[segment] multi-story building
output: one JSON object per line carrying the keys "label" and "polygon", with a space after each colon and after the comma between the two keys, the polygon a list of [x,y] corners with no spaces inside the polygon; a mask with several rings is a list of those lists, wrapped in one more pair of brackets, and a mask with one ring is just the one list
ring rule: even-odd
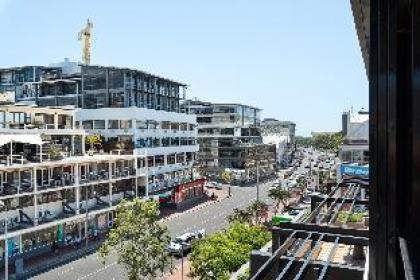
{"label": "multi-story building", "polygon": [[28,101],[29,103],[35,98],[35,83],[39,82],[46,79],[57,79],[61,78],[62,74],[61,68],[55,67],[33,66],[23,66],[21,67],[16,67],[0,69],[0,104],[9,104],[18,101],[23,103]]}
{"label": "multi-story building", "polygon": [[[0,213],[0,220],[7,220],[7,249],[10,257],[23,252],[36,250],[43,251],[43,246],[55,240],[64,244],[74,241],[77,236],[84,236],[89,231],[106,229],[112,221],[112,211],[121,199],[130,199],[147,193],[146,175],[147,165],[145,156],[131,153],[102,152],[88,155],[85,148],[86,131],[76,126],[75,110],[63,108],[40,108],[29,106],[9,106],[0,107],[1,122],[0,127],[0,200],[3,206]],[[0,241],[5,239],[5,228],[3,222],[0,231]],[[5,251],[4,240],[0,247]]]}
{"label": "multi-story building", "polygon": [[296,124],[290,121],[280,121],[276,119],[272,118],[265,118],[261,123],[261,128],[263,143],[268,144],[272,144],[276,145],[276,160],[278,165],[286,166],[292,158],[292,156],[295,146],[295,130]]}
{"label": "multi-story building", "polygon": [[[80,65],[80,73],[74,73],[70,75],[62,75],[60,68],[49,68],[35,67],[29,68],[39,74],[26,85],[30,89],[31,95],[22,96],[15,87],[15,102],[22,102],[35,104],[41,107],[54,106],[70,106],[75,109],[75,122],[89,133],[94,133],[102,135],[108,146],[116,145],[121,142],[136,154],[147,154],[151,165],[157,164],[160,168],[150,170],[150,180],[161,186],[155,188],[162,188],[168,184],[172,185],[179,181],[179,176],[191,176],[194,172],[192,165],[199,147],[196,142],[197,124],[195,116],[180,113],[180,91],[184,94],[187,85],[141,71],[124,68]],[[4,73],[14,72],[17,68],[3,69]],[[55,69],[56,76],[47,73],[51,69]],[[162,166],[173,165],[172,168]],[[150,191],[156,189],[151,186]]]}
{"label": "multi-story building", "polygon": [[368,112],[361,111],[355,114],[349,111],[342,114],[342,130],[344,137],[344,141],[339,153],[340,158],[342,162],[364,164],[369,164],[369,116]]}
{"label": "multi-story building", "polygon": [[[200,166],[205,174],[214,174],[219,171],[227,168],[236,171],[242,170],[245,178],[249,179],[255,176],[255,168],[258,162],[263,173],[265,172],[269,173],[274,169],[275,161],[275,149],[274,145],[265,145],[262,140],[260,125],[260,116],[261,110],[254,107],[240,104],[203,102],[196,100],[186,100],[181,106],[181,110],[189,114],[194,114],[197,116],[198,130],[198,139],[200,147],[198,161]],[[257,155],[261,156],[261,160],[257,159]]]}
{"label": "multi-story building", "polygon": [[[0,199],[6,205],[0,213],[0,218],[9,220],[8,246],[11,253],[23,252],[47,241],[57,240],[65,244],[69,243],[78,235],[84,236],[84,226],[82,222],[88,208],[89,216],[88,229],[106,229],[112,221],[112,211],[122,198],[145,197],[167,192],[174,202],[179,204],[203,195],[202,183],[193,165],[198,149],[196,116],[179,113],[179,91],[186,85],[137,70],[110,67],[90,66],[81,66],[81,73],[38,79],[28,85],[31,90],[31,96],[22,96],[16,86],[13,93],[15,104],[0,106]],[[101,143],[88,143],[92,135],[98,135]],[[0,240],[4,240],[4,235],[0,227]],[[89,150],[89,145],[96,148]]]}

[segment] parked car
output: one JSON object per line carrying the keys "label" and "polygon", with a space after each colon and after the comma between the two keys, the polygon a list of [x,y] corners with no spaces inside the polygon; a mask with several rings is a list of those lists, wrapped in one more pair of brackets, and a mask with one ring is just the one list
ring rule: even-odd
{"label": "parked car", "polygon": [[289,210],[288,214],[292,216],[295,216],[299,214],[300,212],[300,210],[294,209],[290,210]]}
{"label": "parked car", "polygon": [[220,190],[222,190],[222,183],[218,183],[215,185],[215,189]]}
{"label": "parked car", "polygon": [[191,232],[185,233],[177,237],[173,240],[170,243],[167,247],[167,250],[170,254],[181,257],[183,254],[187,253],[191,250],[192,246],[192,243],[194,240],[203,238],[205,234],[205,230],[201,229],[194,232]]}

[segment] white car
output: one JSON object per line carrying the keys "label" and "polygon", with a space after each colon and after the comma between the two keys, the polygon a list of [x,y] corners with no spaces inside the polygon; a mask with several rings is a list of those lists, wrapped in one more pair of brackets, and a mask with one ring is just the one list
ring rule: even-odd
{"label": "white car", "polygon": [[205,231],[206,230],[203,229],[192,232],[185,233],[177,237],[173,240],[170,243],[167,247],[167,251],[171,254],[177,256],[183,256],[183,254],[188,253],[191,249],[193,240],[203,238],[205,235]]}

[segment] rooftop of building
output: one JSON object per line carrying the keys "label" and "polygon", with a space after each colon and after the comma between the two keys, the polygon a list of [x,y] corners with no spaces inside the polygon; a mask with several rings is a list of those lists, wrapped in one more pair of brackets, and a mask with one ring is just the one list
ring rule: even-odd
{"label": "rooftop of building", "polygon": [[[147,72],[142,70],[125,67],[110,66],[98,65],[93,65],[77,64],[81,68],[91,68],[113,70],[118,70],[132,72],[136,72],[136,73],[148,76],[178,85],[179,86],[185,87],[189,86],[185,83],[171,79]],[[0,68],[0,72],[3,71],[17,71],[26,69],[31,68],[40,68],[50,70],[62,70],[62,66],[52,66],[30,65],[26,65],[24,66],[16,66],[10,67]],[[68,79],[71,77],[80,75],[80,73],[72,73],[68,75],[64,74],[63,77]]]}
{"label": "rooftop of building", "polygon": [[187,87],[188,85],[179,81],[178,81],[160,76],[147,72],[142,70],[125,67],[110,66],[96,65],[88,65],[80,64],[79,66],[83,68],[94,68],[98,69],[117,70],[133,72],[144,75],[149,76],[175,84],[176,84],[183,87]]}
{"label": "rooftop of building", "polygon": [[204,101],[198,100],[188,99],[184,101],[185,102],[181,105],[189,104],[207,106],[241,106],[260,111],[262,111],[263,110],[257,107],[245,104],[239,103],[221,102],[214,102]]}
{"label": "rooftop of building", "polygon": [[35,65],[22,65],[24,66],[20,66],[6,67],[0,68],[0,71],[11,71],[15,70],[17,71],[26,69],[31,68],[39,68],[46,69],[57,70],[62,68],[60,67],[49,66]]}

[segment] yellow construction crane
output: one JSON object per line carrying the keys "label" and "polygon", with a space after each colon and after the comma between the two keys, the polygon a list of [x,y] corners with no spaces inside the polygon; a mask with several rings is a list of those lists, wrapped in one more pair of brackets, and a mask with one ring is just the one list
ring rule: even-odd
{"label": "yellow construction crane", "polygon": [[87,23],[85,27],[78,33],[78,40],[83,42],[82,43],[82,58],[83,64],[89,65],[90,64],[91,50],[91,31],[93,27],[93,23],[88,19],[87,18]]}

